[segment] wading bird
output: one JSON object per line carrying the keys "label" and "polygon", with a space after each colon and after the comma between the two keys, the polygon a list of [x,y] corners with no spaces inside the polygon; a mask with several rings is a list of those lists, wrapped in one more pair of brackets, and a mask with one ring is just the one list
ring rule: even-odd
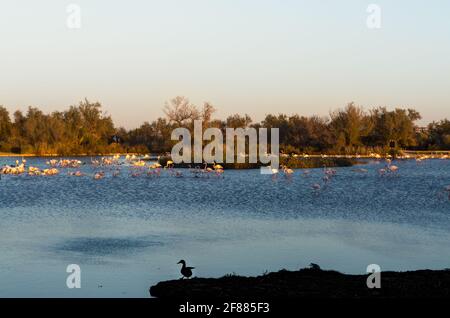
{"label": "wading bird", "polygon": [[286,166],[282,166],[283,170],[283,174],[284,173],[286,177],[291,177],[294,172],[294,171]]}
{"label": "wading bird", "polygon": [[448,197],[450,201],[450,185],[448,186],[443,190],[448,193]]}
{"label": "wading bird", "polygon": [[275,180],[277,178],[279,171],[277,168],[271,168],[272,179]]}
{"label": "wading bird", "polygon": [[389,165],[388,168],[391,172],[397,172],[399,168],[398,167],[398,166],[393,165]]}
{"label": "wading bird", "polygon": [[95,173],[93,178],[96,180],[102,179],[105,175],[106,174],[102,171]]}
{"label": "wading bird", "polygon": [[184,260],[180,260],[177,264],[182,264],[182,267],[180,271],[182,275],[183,275],[181,279],[186,278],[184,277],[188,278],[192,276],[192,269],[196,268],[194,267],[188,267],[186,266],[186,262]]}
{"label": "wading bird", "polygon": [[167,160],[166,165],[164,168],[164,169],[168,168],[172,168],[174,166],[174,162],[171,160]]}

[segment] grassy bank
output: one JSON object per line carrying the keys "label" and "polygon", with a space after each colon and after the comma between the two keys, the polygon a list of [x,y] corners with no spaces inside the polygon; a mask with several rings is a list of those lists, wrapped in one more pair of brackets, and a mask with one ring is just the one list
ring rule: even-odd
{"label": "grassy bank", "polygon": [[296,271],[283,270],[254,277],[247,277],[228,275],[221,278],[195,278],[187,280],[176,280],[161,282],[151,287],[149,291],[151,296],[165,299],[176,298],[226,298],[230,299],[247,297],[288,298],[381,298],[450,297],[450,270],[423,270],[404,272],[381,272],[381,289],[369,289],[366,284],[368,275],[349,275],[340,273],[336,271],[327,271],[319,269],[309,268]]}

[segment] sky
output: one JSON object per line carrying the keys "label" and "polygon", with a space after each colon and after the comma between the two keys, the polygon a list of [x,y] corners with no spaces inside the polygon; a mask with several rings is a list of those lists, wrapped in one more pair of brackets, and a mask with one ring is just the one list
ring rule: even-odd
{"label": "sky", "polygon": [[[63,110],[85,98],[101,102],[105,110],[120,127],[132,128],[163,115],[162,109],[166,101],[178,95],[186,96],[199,107],[206,101],[211,102],[218,110],[215,117],[222,118],[235,113],[248,113],[257,122],[269,113],[323,115],[352,101],[367,108],[379,106],[415,108],[422,113],[424,123],[450,117],[450,0],[389,0],[385,1],[343,0],[166,0],[162,1],[144,0],[117,1],[113,0],[0,0],[0,104],[12,111],[34,105],[47,112]],[[376,29],[367,27],[368,7],[373,2],[381,9],[381,27]],[[69,4],[79,5],[81,28],[69,28],[67,23],[74,15],[66,10]]]}

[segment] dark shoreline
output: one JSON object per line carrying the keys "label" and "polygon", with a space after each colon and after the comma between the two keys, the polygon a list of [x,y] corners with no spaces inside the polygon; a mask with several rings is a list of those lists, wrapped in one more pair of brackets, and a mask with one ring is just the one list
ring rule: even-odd
{"label": "dark shoreline", "polygon": [[[295,158],[291,157],[287,158],[281,157],[279,162],[280,166],[285,166],[292,169],[310,169],[328,167],[328,168],[345,167],[349,167],[362,162],[354,158],[319,157],[310,157],[306,158],[300,157]],[[258,169],[268,165],[259,163],[219,163],[226,170],[254,169]],[[205,164],[192,164],[183,163],[179,164],[173,164],[174,168],[203,168]],[[164,167],[170,159],[169,157],[161,157],[158,162]],[[207,166],[211,167],[212,163]]]}
{"label": "dark shoreline", "polygon": [[421,270],[402,272],[381,272],[381,289],[368,289],[366,282],[369,274],[361,275],[350,275],[330,270],[323,270],[316,268],[307,268],[296,271],[281,270],[255,277],[248,277],[229,275],[219,278],[196,278],[161,282],[149,288],[150,296],[162,299],[206,298],[210,299],[233,298],[237,299],[246,297],[287,299],[292,298],[332,298],[336,299],[343,298],[359,299],[376,298],[450,298],[450,270]]}

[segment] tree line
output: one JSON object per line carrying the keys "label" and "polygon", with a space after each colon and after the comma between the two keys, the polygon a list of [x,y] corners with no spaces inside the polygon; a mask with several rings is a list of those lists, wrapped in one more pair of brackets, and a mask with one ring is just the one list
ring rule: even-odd
{"label": "tree line", "polygon": [[224,120],[214,119],[215,107],[210,103],[204,103],[201,108],[193,104],[187,98],[179,96],[168,101],[163,109],[165,115],[151,122],[144,122],[140,127],[128,130],[122,127],[116,127],[111,117],[103,111],[100,102],[92,103],[86,99],[64,111],[58,111],[47,114],[35,107],[29,107],[25,113],[18,110],[11,115],[5,107],[0,106],[0,152],[23,154],[28,153],[40,155],[52,154],[63,155],[84,155],[118,153],[165,153],[170,151],[175,141],[170,140],[173,128],[182,127],[192,128],[194,120],[202,120],[204,128],[211,127],[221,128],[225,134],[225,128],[243,128],[247,127],[262,128],[279,128],[280,144],[281,152],[288,153],[364,154],[374,152],[383,154],[392,148],[422,150],[450,150],[450,121],[446,119],[431,123],[425,129],[421,129],[415,124],[422,117],[416,110],[399,108],[392,110],[382,107],[367,110],[353,103],[331,112],[328,116],[310,116],[278,114],[269,114],[260,122],[254,122],[248,114],[242,115],[238,114],[230,115]]}

